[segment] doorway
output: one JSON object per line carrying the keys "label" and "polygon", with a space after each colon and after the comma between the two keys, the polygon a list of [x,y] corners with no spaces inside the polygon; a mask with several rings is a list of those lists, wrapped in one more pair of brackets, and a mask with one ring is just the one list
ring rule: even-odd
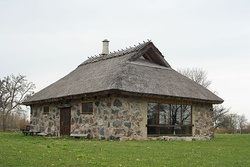
{"label": "doorway", "polygon": [[70,135],[71,117],[71,108],[69,107],[67,108],[61,108],[60,111],[60,136],[68,136]]}

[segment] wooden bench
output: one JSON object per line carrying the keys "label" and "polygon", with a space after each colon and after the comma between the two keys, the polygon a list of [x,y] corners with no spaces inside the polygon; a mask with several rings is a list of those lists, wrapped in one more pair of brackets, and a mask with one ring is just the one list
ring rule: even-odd
{"label": "wooden bench", "polygon": [[39,136],[52,136],[52,134],[50,133],[40,132],[36,134]]}
{"label": "wooden bench", "polygon": [[82,137],[87,138],[89,138],[90,135],[88,134],[81,134],[74,133],[70,134],[70,137],[78,138]]}

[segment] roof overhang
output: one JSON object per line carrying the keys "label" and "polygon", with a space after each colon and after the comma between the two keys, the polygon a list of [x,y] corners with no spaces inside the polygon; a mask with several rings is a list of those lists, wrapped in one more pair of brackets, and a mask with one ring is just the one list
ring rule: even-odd
{"label": "roof overhang", "polygon": [[219,104],[223,103],[225,101],[223,100],[214,100],[200,99],[185,97],[180,97],[163,95],[149,94],[133,92],[130,92],[122,90],[110,89],[112,90],[107,90],[103,91],[88,93],[80,94],[76,95],[72,95],[61,97],[46,99],[41,100],[37,101],[26,101],[21,104],[25,105],[30,106],[30,105],[47,103],[64,101],[67,100],[81,99],[93,97],[96,98],[102,96],[106,96],[108,97],[112,95],[117,95],[130,96],[148,98],[153,98],[163,100],[171,100],[187,102],[191,103],[195,102],[200,103]]}

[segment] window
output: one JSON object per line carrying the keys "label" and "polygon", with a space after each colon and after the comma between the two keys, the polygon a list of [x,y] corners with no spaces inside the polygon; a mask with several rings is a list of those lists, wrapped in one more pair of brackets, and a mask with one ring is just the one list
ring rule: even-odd
{"label": "window", "polygon": [[159,124],[170,124],[170,114],[169,116],[170,105],[168,104],[160,104],[159,107]]}
{"label": "window", "polygon": [[168,104],[151,103],[148,103],[147,124],[148,130],[147,128],[148,134],[149,135],[158,135],[156,136],[163,135],[184,135],[189,136],[187,135],[192,135],[191,115],[192,115],[191,109],[191,105]]}
{"label": "window", "polygon": [[44,106],[43,110],[43,114],[49,114],[49,106]]}
{"label": "window", "polygon": [[92,102],[88,102],[86,103],[82,103],[82,113],[87,114],[92,114],[93,112],[93,103]]}

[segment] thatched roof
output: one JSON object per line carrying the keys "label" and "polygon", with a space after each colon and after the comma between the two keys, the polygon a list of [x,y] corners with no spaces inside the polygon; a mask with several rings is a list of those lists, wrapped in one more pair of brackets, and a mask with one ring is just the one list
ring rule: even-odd
{"label": "thatched roof", "polygon": [[121,92],[139,95],[168,97],[182,99],[188,99],[191,101],[199,101],[211,103],[222,103],[223,100],[202,86],[175,71],[164,58],[160,51],[156,48],[152,42],[148,41],[133,47],[106,55],[102,55],[90,58],[81,64],[74,70],[64,77],[40,91],[24,102],[24,104],[29,105],[37,102],[52,101],[56,101],[63,98],[83,97],[90,94],[97,94],[101,92]]}

